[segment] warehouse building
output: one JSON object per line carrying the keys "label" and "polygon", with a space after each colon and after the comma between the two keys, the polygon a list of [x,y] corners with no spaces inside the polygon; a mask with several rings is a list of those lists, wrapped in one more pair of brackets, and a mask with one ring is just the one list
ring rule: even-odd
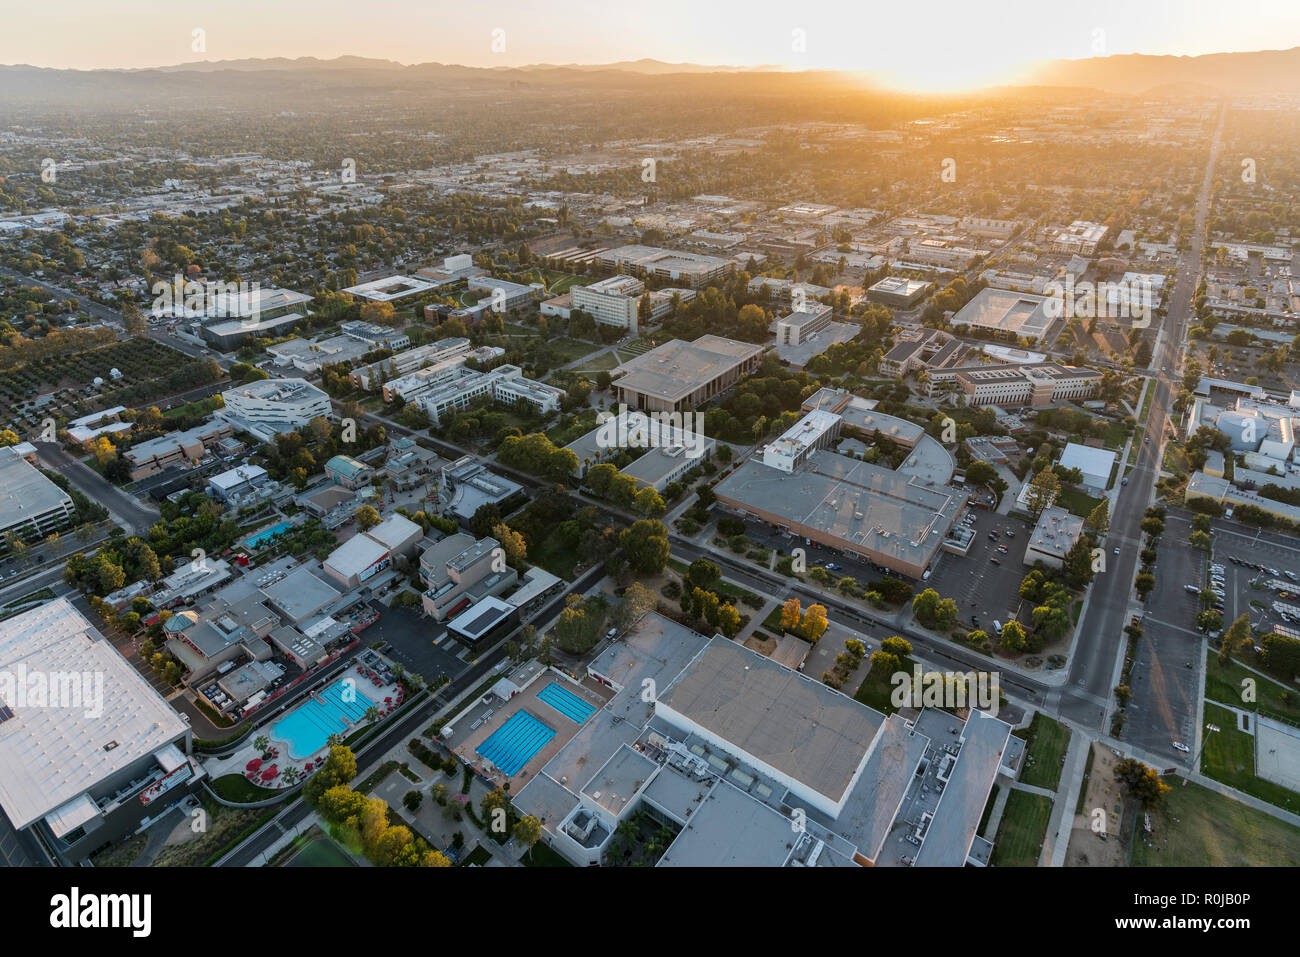
{"label": "warehouse building", "polygon": [[38,537],[43,538],[52,532],[64,530],[75,516],[75,508],[70,496],[11,447],[0,448],[0,536],[12,532],[25,539]]}

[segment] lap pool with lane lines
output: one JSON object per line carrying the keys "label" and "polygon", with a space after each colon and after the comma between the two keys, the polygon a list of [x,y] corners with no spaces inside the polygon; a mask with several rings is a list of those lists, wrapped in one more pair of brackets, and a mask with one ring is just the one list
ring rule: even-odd
{"label": "lap pool with lane lines", "polygon": [[522,710],[517,712],[478,747],[476,752],[494,765],[507,777],[513,777],[539,751],[555,736],[556,732],[531,714]]}
{"label": "lap pool with lane lines", "polygon": [[584,723],[597,709],[590,704],[557,683],[551,682],[537,694],[537,698],[550,706],[567,718],[579,724]]}

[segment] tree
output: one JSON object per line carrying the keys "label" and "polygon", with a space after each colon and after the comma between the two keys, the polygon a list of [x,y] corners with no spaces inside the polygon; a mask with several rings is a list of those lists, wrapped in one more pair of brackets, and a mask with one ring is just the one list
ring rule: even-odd
{"label": "tree", "polygon": [[503,788],[498,788],[484,795],[480,802],[480,810],[483,821],[487,828],[495,833],[504,833],[500,829],[508,818],[510,806],[509,795]]}
{"label": "tree", "polygon": [[629,527],[621,531],[619,543],[625,554],[631,569],[643,575],[655,575],[660,573],[667,564],[670,552],[667,529],[662,523],[654,519],[637,520]]}
{"label": "tree", "polygon": [[707,590],[715,587],[721,578],[721,572],[717,565],[702,557],[692,562],[687,571],[687,579],[691,584]]}
{"label": "tree", "polygon": [[1155,584],[1155,578],[1153,574],[1143,571],[1138,574],[1135,579],[1134,586],[1140,598],[1143,602],[1153,589]]}
{"label": "tree", "polygon": [[621,631],[633,624],[646,614],[657,608],[657,598],[653,592],[638,582],[634,582],[624,591],[620,605],[613,612],[613,625]]}
{"label": "tree", "polygon": [[1106,538],[1109,528],[1109,499],[1103,498],[1087,517],[1084,524],[1085,530],[1099,542]]}
{"label": "tree", "polygon": [[912,653],[913,649],[910,643],[905,639],[898,636],[892,636],[881,641],[881,650],[894,655],[900,659],[907,659]]}
{"label": "tree", "polygon": [[802,625],[802,633],[804,638],[813,643],[817,642],[827,630],[828,624],[825,606],[818,604],[812,604],[805,612]]}
{"label": "tree", "polygon": [[792,597],[782,605],[781,626],[784,631],[794,633],[798,631],[802,618],[801,604],[799,599]]}
{"label": "tree", "polygon": [[524,815],[516,822],[513,832],[513,839],[528,848],[527,853],[531,858],[531,851],[533,847],[541,837],[542,833],[540,820],[532,815]]}
{"label": "tree", "polygon": [[1144,804],[1150,806],[1158,806],[1172,788],[1162,780],[1155,769],[1134,758],[1124,758],[1117,762],[1113,771],[1114,777],[1126,786],[1127,790]]}
{"label": "tree", "polygon": [[1025,650],[1027,643],[1027,636],[1022,626],[1017,621],[1011,621],[1004,626],[1000,640],[1001,647],[1008,652],[1017,653]]}
{"label": "tree", "polygon": [[735,636],[742,626],[742,617],[732,603],[725,603],[718,608],[718,617],[717,626],[724,636],[731,638]]}
{"label": "tree", "polygon": [[1209,551],[1211,544],[1211,538],[1208,533],[1198,530],[1193,530],[1189,536],[1189,544],[1194,548],[1205,551]]}
{"label": "tree", "polygon": [[1235,619],[1221,637],[1218,659],[1220,666],[1226,665],[1234,653],[1253,643],[1249,614],[1245,613]]}
{"label": "tree", "polygon": [[966,469],[966,479],[968,483],[978,486],[987,484],[998,475],[994,466],[987,462],[977,460],[971,462]]}
{"label": "tree", "polygon": [[373,506],[368,505],[364,505],[353,511],[357,529],[362,532],[366,531],[380,524],[381,519],[379,513]]}
{"label": "tree", "polygon": [[1196,621],[1197,628],[1203,632],[1214,632],[1221,631],[1223,626],[1223,620],[1221,614],[1215,610],[1211,609],[1206,609],[1198,614]]}
{"label": "tree", "polygon": [[512,566],[517,566],[525,560],[527,552],[526,542],[521,534],[503,523],[498,523],[493,527],[492,534],[500,543],[508,562]]}
{"label": "tree", "polygon": [[1060,480],[1049,465],[1040,470],[1031,481],[1027,497],[1028,509],[1034,521],[1038,520],[1044,510],[1054,502],[1060,491]]}

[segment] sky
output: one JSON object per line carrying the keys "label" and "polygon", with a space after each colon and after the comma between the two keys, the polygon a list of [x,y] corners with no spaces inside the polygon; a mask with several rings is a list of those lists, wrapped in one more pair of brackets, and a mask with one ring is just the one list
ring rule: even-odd
{"label": "sky", "polygon": [[483,66],[612,62],[645,58],[701,64],[874,71],[899,88],[923,90],[959,89],[1015,78],[1016,68],[1035,60],[1134,53],[1188,55],[1300,46],[1300,0],[840,0],[405,0],[62,0],[8,4],[0,37],[0,63],[65,68],[143,68],[198,60],[355,55],[410,63],[435,62]]}

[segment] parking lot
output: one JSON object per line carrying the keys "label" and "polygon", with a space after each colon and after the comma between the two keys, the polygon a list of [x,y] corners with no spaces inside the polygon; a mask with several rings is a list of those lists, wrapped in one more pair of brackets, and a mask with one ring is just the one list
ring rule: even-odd
{"label": "parking lot", "polygon": [[[952,598],[958,606],[960,622],[972,627],[971,615],[976,617],[978,627],[992,634],[994,620],[1006,622],[1019,605],[1019,586],[1029,568],[1023,564],[1023,555],[1033,528],[1025,521],[982,509],[972,508],[967,511],[973,515],[975,535],[968,554],[964,556],[942,553],[929,580],[918,584],[918,588],[932,587],[941,597]],[[997,532],[997,538],[989,538],[992,532]]]}
{"label": "parking lot", "polygon": [[407,607],[386,608],[373,601],[371,606],[382,613],[380,618],[363,632],[365,643],[371,645],[380,640],[387,642],[390,647],[387,655],[407,669],[420,675],[427,681],[432,681],[442,674],[453,679],[470,665],[457,657],[462,647],[449,637],[444,626],[420,615],[419,611]]}
{"label": "parking lot", "polygon": [[1204,590],[1209,584],[1209,565],[1222,565],[1222,615],[1225,627],[1242,614],[1249,614],[1252,627],[1259,633],[1284,622],[1270,607],[1274,600],[1300,605],[1300,601],[1282,598],[1263,583],[1275,579],[1289,582],[1285,570],[1300,576],[1300,549],[1293,540],[1226,520],[1212,521],[1212,556],[1188,546],[1192,514],[1182,509],[1170,510],[1158,550],[1155,588],[1148,599],[1142,622],[1144,634],[1130,677],[1131,698],[1124,738],[1141,747],[1185,764],[1190,755],[1174,747],[1174,741],[1195,749],[1200,710],[1199,683],[1208,639],[1196,629],[1196,617],[1203,608],[1201,596],[1186,589],[1188,585]]}

